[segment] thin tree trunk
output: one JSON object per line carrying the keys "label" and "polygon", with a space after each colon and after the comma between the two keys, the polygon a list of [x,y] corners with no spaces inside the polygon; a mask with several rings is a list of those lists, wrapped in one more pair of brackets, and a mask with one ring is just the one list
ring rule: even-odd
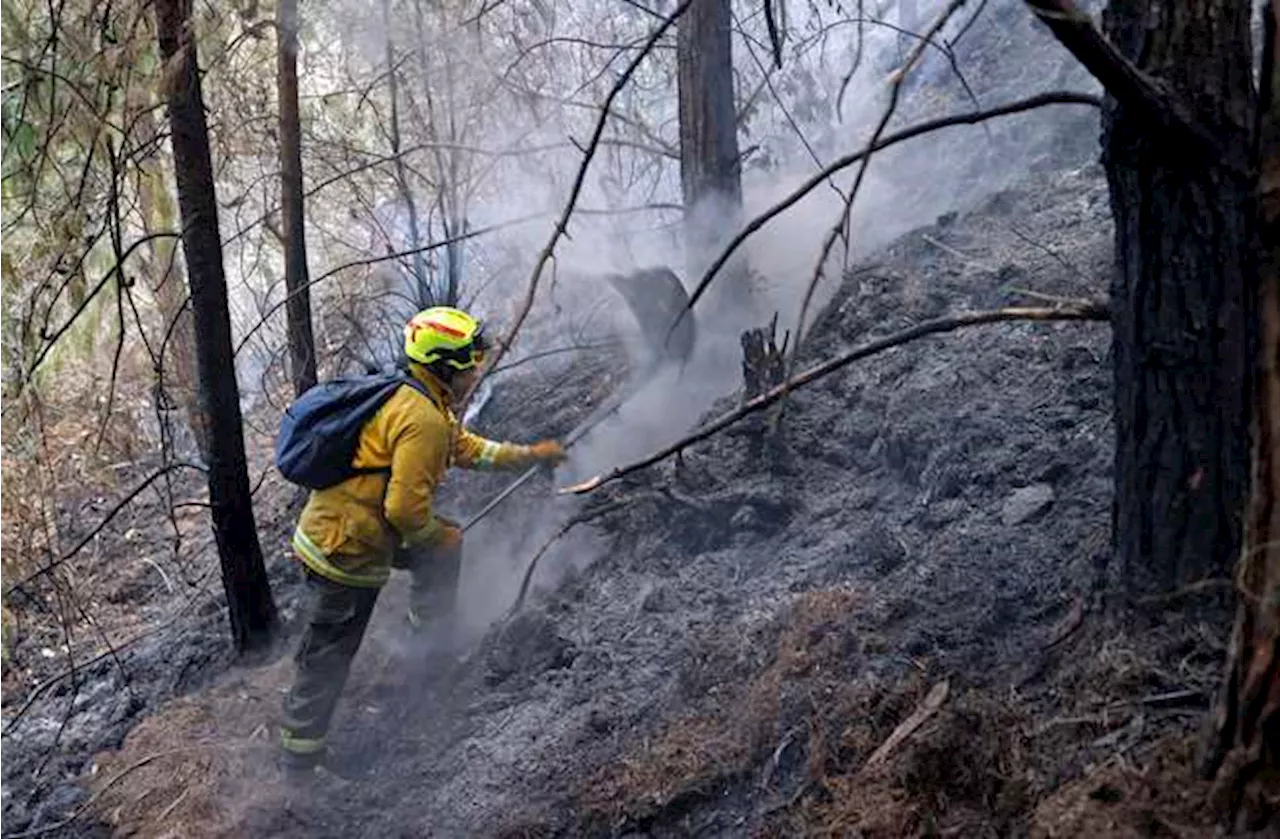
{"label": "thin tree trunk", "polygon": [[417,205],[408,182],[406,171],[401,154],[401,138],[399,120],[398,74],[391,25],[390,0],[382,0],[382,14],[386,37],[385,50],[388,73],[388,87],[390,103],[390,139],[394,161],[395,179],[408,215],[409,237],[409,250],[413,250],[412,261],[417,300],[416,304],[420,309],[434,304],[424,258],[417,250],[420,246],[420,232]]}
{"label": "thin tree trunk", "polygon": [[242,652],[268,644],[278,621],[256,530],[245,454],[238,388],[235,373],[226,284],[223,267],[211,156],[188,0],[157,0],[155,5],[159,48],[166,65],[165,76],[179,204],[183,225],[183,244],[195,323],[196,353],[201,402],[209,434],[209,500],[235,647]]}
{"label": "thin tree trunk", "polygon": [[[681,156],[681,179],[684,207],[685,245],[690,276],[699,276],[726,240],[738,230],[742,220],[742,195],[732,59],[730,0],[694,0],[677,24],[677,71]],[[729,278],[715,287],[724,291],[718,303],[729,296],[740,297],[745,293],[746,263],[740,259],[729,267]]]}
{"label": "thin tree trunk", "polygon": [[[1252,183],[1185,142],[1171,142],[1146,113],[1109,97],[1103,123],[1104,162],[1109,180],[1118,262],[1111,286],[1117,450],[1113,534],[1121,572],[1130,590],[1172,589],[1198,579],[1227,576],[1239,554],[1241,519],[1247,488],[1250,385],[1256,339],[1252,254],[1254,245]],[[1247,160],[1250,152],[1254,108],[1249,69],[1249,4],[1227,0],[1112,0],[1104,15],[1105,29],[1120,51],[1189,106],[1232,160]]]}
{"label": "thin tree trunk", "polygon": [[317,383],[317,365],[311,315],[305,235],[300,123],[297,70],[298,36],[298,0],[280,0],[278,11],[278,84],[280,151],[282,186],[282,209],[285,255],[285,282],[288,298],[286,309],[290,368],[295,394],[300,395]]}
{"label": "thin tree trunk", "polygon": [[1211,724],[1204,770],[1207,776],[1216,777],[1215,790],[1219,813],[1237,830],[1259,828],[1279,816],[1274,795],[1269,802],[1264,791],[1280,782],[1280,60],[1280,0],[1274,0],[1267,6],[1263,60],[1260,147],[1263,151],[1258,192],[1261,225],[1260,296],[1262,338],[1257,385],[1251,498],[1237,578],[1239,601],[1225,680]]}
{"label": "thin tree trunk", "polygon": [[[157,402],[162,406],[175,403],[179,413],[186,419],[185,428],[171,424],[164,430],[178,452],[194,447],[202,461],[207,462],[209,455],[205,419],[199,404],[194,323],[188,298],[188,285],[177,240],[163,236],[149,243],[151,290],[160,314],[163,332],[159,350],[163,367],[157,374]],[[172,189],[173,179],[164,160],[151,158],[138,162],[138,204],[144,232],[150,234],[181,230],[181,222]],[[163,122],[149,94],[130,112],[129,123],[135,125],[142,135],[137,141],[140,146],[154,143],[162,132]],[[184,429],[191,439],[180,439]]]}

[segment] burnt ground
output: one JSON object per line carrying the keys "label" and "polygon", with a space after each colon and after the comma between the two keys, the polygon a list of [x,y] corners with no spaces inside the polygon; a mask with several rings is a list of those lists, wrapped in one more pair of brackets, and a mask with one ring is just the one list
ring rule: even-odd
{"label": "burnt ground", "polygon": [[[255,512],[269,576],[286,631],[277,646],[238,663],[231,648],[216,551],[206,524],[204,483],[196,473],[174,472],[172,482],[156,481],[99,529],[120,498],[161,466],[160,461],[141,457],[110,477],[109,486],[93,487],[59,511],[59,529],[65,545],[75,544],[99,530],[80,555],[65,564],[57,587],[46,577],[38,578],[13,595],[19,617],[15,643],[5,650],[3,721],[3,835],[45,830],[78,814],[63,833],[76,836],[111,835],[109,826],[88,817],[86,780],[97,776],[96,754],[120,747],[127,733],[167,703],[214,685],[238,664],[261,668],[279,665],[293,648],[304,586],[287,544],[303,499],[272,470],[254,485]],[[563,435],[606,396],[625,372],[625,359],[609,355],[537,370],[503,384],[482,414],[484,423],[528,428],[526,405],[539,404],[547,420],[539,435]],[[446,510],[462,519],[509,481],[511,476],[474,474],[451,480],[440,495]],[[270,462],[270,421],[252,419],[245,425],[251,463]],[[521,494],[537,492],[539,482],[532,482]]]}
{"label": "burnt ground", "polygon": [[[546,563],[561,566],[518,616],[489,630],[465,658],[421,648],[398,627],[397,584],[387,592],[357,664],[332,737],[340,772],[303,787],[286,783],[272,765],[273,721],[291,670],[285,657],[233,670],[213,684],[166,703],[129,732],[120,751],[100,753],[80,779],[92,797],[70,832],[149,836],[962,836],[1207,835],[1204,786],[1190,775],[1189,747],[1221,669],[1226,610],[1194,592],[1126,614],[1112,610],[1107,558],[1112,443],[1108,331],[1103,324],[1004,324],[924,339],[847,368],[790,398],[779,439],[762,441],[762,420],[747,421],[660,466],[600,491],[587,505],[622,505],[592,523],[569,557],[550,552]],[[1110,250],[1109,214],[1101,171],[1091,167],[1038,174],[969,210],[903,236],[851,272],[823,313],[804,352],[808,362],[929,317],[1027,300],[1020,289],[1077,299],[1103,292]],[[516,392],[486,420],[496,431],[529,417],[532,400]],[[562,387],[543,408],[567,429],[583,410]]]}

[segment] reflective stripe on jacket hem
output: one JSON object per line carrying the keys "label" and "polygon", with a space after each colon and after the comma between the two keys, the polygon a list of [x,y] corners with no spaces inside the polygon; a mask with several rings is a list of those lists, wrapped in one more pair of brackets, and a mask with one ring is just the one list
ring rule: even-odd
{"label": "reflective stripe on jacket hem", "polygon": [[381,588],[390,577],[390,567],[374,567],[363,573],[355,573],[347,571],[334,564],[299,527],[293,535],[292,544],[302,562],[312,571],[338,584],[361,588]]}

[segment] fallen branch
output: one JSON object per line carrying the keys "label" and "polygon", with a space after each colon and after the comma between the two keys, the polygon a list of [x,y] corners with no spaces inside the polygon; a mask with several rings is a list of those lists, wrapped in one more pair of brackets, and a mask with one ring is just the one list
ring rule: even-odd
{"label": "fallen branch", "polygon": [[869,155],[916,137],[950,127],[980,123],[990,119],[1023,112],[1054,104],[1075,104],[1101,107],[1101,98],[1090,94],[1057,91],[1041,94],[991,108],[926,121],[887,135],[858,151],[840,158],[812,176],[785,198],[749,222],[724,248],[703,274],[690,297],[686,307],[675,320],[668,335],[668,340],[685,313],[693,308],[711,282],[745,240],[774,218],[791,207],[836,173],[857,163]]}
{"label": "fallen branch", "polygon": [[811,368],[715,420],[682,439],[644,458],[578,484],[560,489],[558,494],[585,494],[626,475],[655,464],[713,435],[747,416],[776,402],[790,391],[796,390],[854,362],[928,335],[952,331],[964,327],[1011,321],[1105,321],[1109,319],[1109,309],[1104,302],[1082,301],[1070,307],[1034,308],[1007,308],[954,315],[924,322],[863,345]]}
{"label": "fallen branch", "polygon": [[888,759],[895,750],[940,709],[949,694],[949,682],[945,680],[935,685],[908,718],[898,725],[886,740],[876,750],[863,766],[863,771],[872,768]]}
{"label": "fallen branch", "polygon": [[523,577],[517,598],[504,617],[503,622],[508,620],[520,611],[526,598],[529,586],[538,563],[551,546],[576,526],[593,520],[620,509],[630,502],[630,498],[609,503],[595,509],[578,513],[566,521],[542,546],[531,559]]}

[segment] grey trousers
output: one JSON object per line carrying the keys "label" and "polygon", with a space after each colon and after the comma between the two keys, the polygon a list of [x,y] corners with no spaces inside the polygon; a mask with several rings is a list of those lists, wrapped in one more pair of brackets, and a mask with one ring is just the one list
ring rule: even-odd
{"label": "grey trousers", "polygon": [[[333,714],[377,601],[380,589],[345,586],[307,571],[308,598],[306,627],[294,657],[297,670],[295,681],[283,701],[281,744],[287,750],[301,755],[322,752]],[[453,617],[461,562],[461,551],[405,551],[397,554],[392,566],[410,571],[413,579],[410,595],[410,622],[418,626],[426,619],[446,621]]]}

